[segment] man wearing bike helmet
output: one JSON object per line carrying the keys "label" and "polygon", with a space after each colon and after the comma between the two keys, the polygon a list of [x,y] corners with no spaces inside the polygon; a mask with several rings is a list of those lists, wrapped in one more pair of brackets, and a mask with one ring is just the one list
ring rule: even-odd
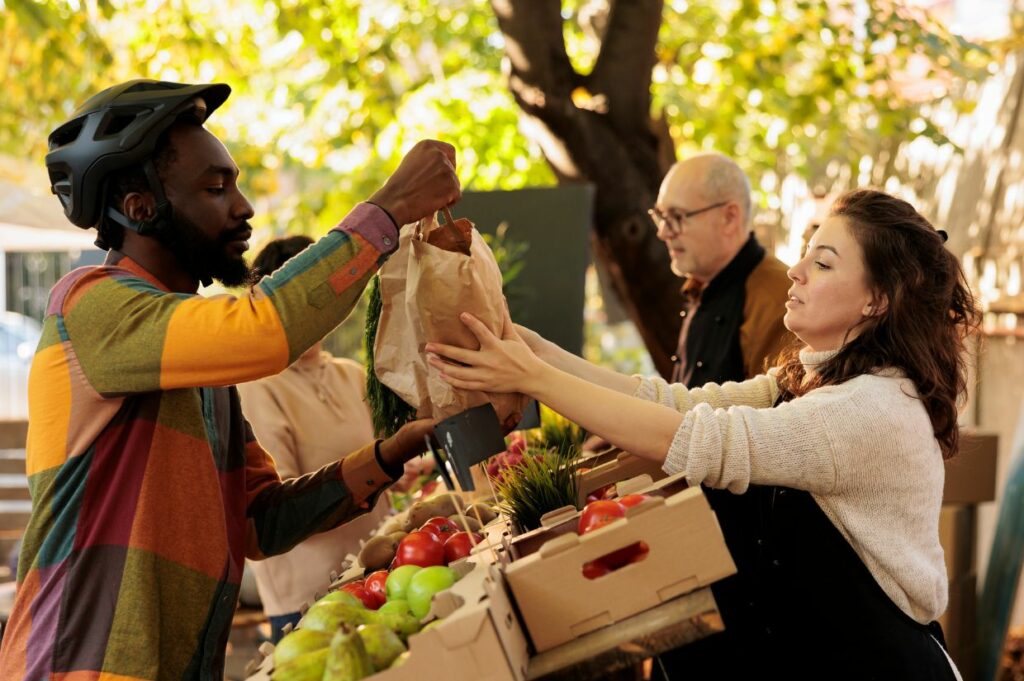
{"label": "man wearing bike helmet", "polygon": [[201,126],[231,93],[226,84],[192,85],[141,80],[120,84],[93,96],[51,135],[47,162],[52,188],[74,225],[98,229],[98,244],[110,250],[103,266],[76,269],[54,286],[30,378],[30,417],[26,464],[34,506],[21,553],[16,601],[0,649],[0,679],[220,679],[244,560],[284,552],[313,533],[331,529],[371,507],[382,490],[402,473],[402,463],[420,452],[432,424],[417,420],[388,440],[373,442],[312,474],[283,482],[243,417],[234,385],[280,372],[346,317],[374,272],[398,246],[398,226],[428,215],[460,198],[453,147],[429,140],[414,147],[381,189],[350,212],[329,234],[241,295],[198,296],[200,282],[246,283],[250,275],[244,260],[253,209],[236,184],[239,170],[221,142]]}

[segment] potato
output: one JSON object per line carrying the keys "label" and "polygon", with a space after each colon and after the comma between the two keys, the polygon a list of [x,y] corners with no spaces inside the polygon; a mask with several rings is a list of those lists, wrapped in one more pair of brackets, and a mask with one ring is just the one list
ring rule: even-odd
{"label": "potato", "polygon": [[375,536],[365,543],[359,553],[359,563],[369,572],[387,568],[394,558],[397,550],[398,540],[391,536]]}

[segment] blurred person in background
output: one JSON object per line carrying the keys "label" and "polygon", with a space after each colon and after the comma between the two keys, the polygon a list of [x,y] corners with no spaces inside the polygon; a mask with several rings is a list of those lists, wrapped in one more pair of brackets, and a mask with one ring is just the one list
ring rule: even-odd
{"label": "blurred person in background", "polygon": [[[334,357],[317,342],[281,373],[237,386],[244,411],[260,444],[272,454],[281,479],[295,478],[313,472],[336,460],[338,452],[354,452],[374,438],[371,416],[365,397],[366,374],[363,366],[353,360]],[[385,495],[381,495],[374,507],[365,514],[335,529],[315,535],[285,553],[258,561],[247,561],[247,568],[253,572],[265,613],[270,617],[273,643],[279,641],[284,627],[299,622],[301,605],[314,601],[314,593],[327,591],[330,571],[340,571],[345,556],[358,553],[361,539],[367,539],[388,514],[390,506]],[[309,237],[297,235],[273,240],[260,251],[252,263],[256,276],[270,275],[315,242]],[[402,490],[420,474],[421,466],[419,459],[405,463],[405,476],[394,485]]]}

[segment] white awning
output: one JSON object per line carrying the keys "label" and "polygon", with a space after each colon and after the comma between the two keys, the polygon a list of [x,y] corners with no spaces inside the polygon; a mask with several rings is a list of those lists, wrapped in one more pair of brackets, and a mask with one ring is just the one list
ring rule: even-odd
{"label": "white awning", "polygon": [[95,230],[78,230],[32,227],[0,222],[0,252],[63,252],[95,250]]}

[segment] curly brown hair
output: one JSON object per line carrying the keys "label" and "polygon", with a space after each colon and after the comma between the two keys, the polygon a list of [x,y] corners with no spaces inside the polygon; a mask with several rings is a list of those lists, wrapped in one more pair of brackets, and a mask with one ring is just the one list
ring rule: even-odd
{"label": "curly brown hair", "polygon": [[786,351],[777,379],[786,398],[799,396],[821,386],[840,384],[857,376],[886,368],[897,368],[913,381],[928,414],[944,458],[954,457],[958,447],[958,405],[966,393],[967,371],[966,338],[978,328],[981,315],[957,257],[944,247],[945,235],[937,230],[907,202],[879,191],[863,189],[847,193],[835,201],[829,214],[844,218],[862,249],[870,287],[887,298],[888,305],[880,315],[865,318],[858,324],[856,337],[849,341],[806,382],[797,344]]}

